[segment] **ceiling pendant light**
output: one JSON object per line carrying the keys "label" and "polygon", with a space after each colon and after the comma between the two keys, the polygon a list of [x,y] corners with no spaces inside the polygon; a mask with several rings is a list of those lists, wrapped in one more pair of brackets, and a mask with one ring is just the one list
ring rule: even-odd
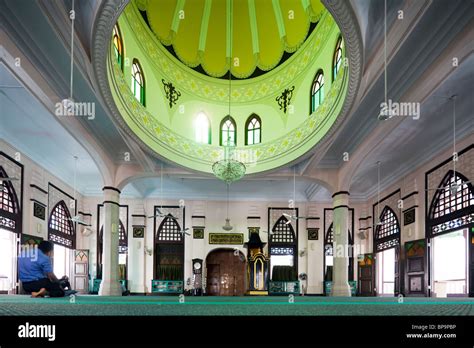
{"label": "ceiling pendant light", "polygon": [[225,220],[225,225],[221,228],[226,231],[231,231],[233,228],[234,227],[230,225],[229,210],[229,184],[227,184],[227,212],[226,216],[227,216]]}
{"label": "ceiling pendant light", "polygon": [[[74,182],[73,195],[74,209],[74,213],[75,215],[77,210],[76,207],[77,202],[76,197],[77,187],[76,187],[77,167],[78,156],[73,156],[74,158]],[[81,219],[81,218],[78,214],[71,218],[69,219],[72,221],[83,225],[87,225],[87,223]]]}
{"label": "ceiling pendant light", "polygon": [[471,181],[461,181],[461,183],[456,183],[456,163],[458,155],[456,149],[456,101],[457,95],[453,95],[447,99],[451,100],[453,103],[453,155],[452,153],[453,159],[453,178],[454,182],[441,187],[436,188],[432,189],[428,188],[427,191],[436,191],[438,190],[443,191],[448,189],[451,195],[456,195],[461,189],[463,185],[471,183]]}
{"label": "ceiling pendant light", "polygon": [[[228,135],[227,141],[223,144],[224,148],[224,159],[216,162],[212,166],[212,170],[215,176],[230,185],[231,183],[241,179],[246,174],[246,166],[241,162],[234,158],[235,138],[231,140],[230,134]],[[230,47],[229,80],[229,88],[228,95],[229,93],[228,115],[231,116],[231,82],[232,78],[231,74],[232,54],[232,41],[229,42]],[[232,38],[232,12],[230,15],[230,22],[229,24],[231,29],[230,38]],[[234,129],[235,133],[236,129]]]}
{"label": "ceiling pendant light", "polygon": [[63,110],[65,110],[67,115],[74,116],[74,112],[73,87],[74,63],[74,25],[75,17],[74,0],[72,0],[72,5],[69,17],[71,20],[71,36],[70,59],[70,77],[69,96],[61,101],[62,106]]}

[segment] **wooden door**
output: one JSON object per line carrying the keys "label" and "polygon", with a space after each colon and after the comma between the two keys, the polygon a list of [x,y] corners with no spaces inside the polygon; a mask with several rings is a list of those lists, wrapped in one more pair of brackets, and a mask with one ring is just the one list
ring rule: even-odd
{"label": "wooden door", "polygon": [[374,296],[375,279],[375,275],[374,268],[375,270],[374,254],[364,254],[362,259],[358,260],[358,292],[360,296]]}
{"label": "wooden door", "polygon": [[73,281],[71,284],[72,288],[76,290],[80,293],[84,294],[89,292],[89,271],[88,267],[89,261],[89,250],[74,250],[74,254]]}
{"label": "wooden door", "polygon": [[405,285],[406,283],[405,292],[405,296],[426,296],[428,289],[427,285],[428,281],[427,276],[427,243],[426,239],[417,240],[406,242],[404,246],[405,252]]}
{"label": "wooden door", "polygon": [[208,264],[207,267],[207,292],[209,295],[216,296],[220,294],[220,265],[218,264]]}
{"label": "wooden door", "polygon": [[209,254],[206,260],[207,270],[207,292],[209,295],[230,296],[242,296],[245,292],[245,260],[240,252],[236,254],[233,250],[218,250]]}

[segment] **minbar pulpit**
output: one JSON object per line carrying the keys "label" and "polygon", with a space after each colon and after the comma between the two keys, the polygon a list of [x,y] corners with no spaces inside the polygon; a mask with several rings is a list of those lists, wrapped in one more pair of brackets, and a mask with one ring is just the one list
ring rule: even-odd
{"label": "minbar pulpit", "polygon": [[249,241],[243,245],[248,249],[247,258],[247,282],[248,286],[247,295],[268,295],[269,267],[269,259],[263,252],[263,248],[266,243],[262,242],[259,236],[259,228],[249,228],[250,236]]}

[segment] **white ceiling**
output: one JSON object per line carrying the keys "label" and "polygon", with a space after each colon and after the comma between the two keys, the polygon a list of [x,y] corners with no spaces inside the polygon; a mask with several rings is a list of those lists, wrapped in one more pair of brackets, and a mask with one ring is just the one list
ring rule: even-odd
{"label": "white ceiling", "polygon": [[48,169],[62,180],[69,183],[73,183],[75,161],[74,156],[78,156],[77,169],[77,185],[78,191],[84,191],[89,187],[102,187],[102,180],[97,167],[91,157],[77,141],[61,126],[54,115],[48,110],[18,82],[10,71],[6,68],[4,64],[0,63],[0,94],[1,116],[0,138],[4,140],[41,166]]}

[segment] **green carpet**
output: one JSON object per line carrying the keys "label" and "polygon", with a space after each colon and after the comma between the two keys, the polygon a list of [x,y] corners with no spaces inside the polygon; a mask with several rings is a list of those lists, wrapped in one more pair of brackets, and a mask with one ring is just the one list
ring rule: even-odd
{"label": "green carpet", "polygon": [[136,315],[165,316],[169,315],[186,316],[200,315],[209,316],[243,316],[247,315],[282,316],[354,315],[359,316],[369,315],[382,316],[413,315],[444,316],[458,315],[459,316],[474,315],[474,298],[447,298],[443,299],[425,298],[404,298],[403,303],[399,303],[397,298],[362,298],[358,297],[348,298],[314,297],[295,297],[292,304],[287,297],[185,297],[182,304],[178,296],[146,296],[106,297],[90,295],[75,296],[75,303],[71,302],[69,298],[44,298],[34,299],[25,295],[0,295],[0,316],[16,316],[20,315],[35,316],[73,315],[112,316],[132,316]]}

